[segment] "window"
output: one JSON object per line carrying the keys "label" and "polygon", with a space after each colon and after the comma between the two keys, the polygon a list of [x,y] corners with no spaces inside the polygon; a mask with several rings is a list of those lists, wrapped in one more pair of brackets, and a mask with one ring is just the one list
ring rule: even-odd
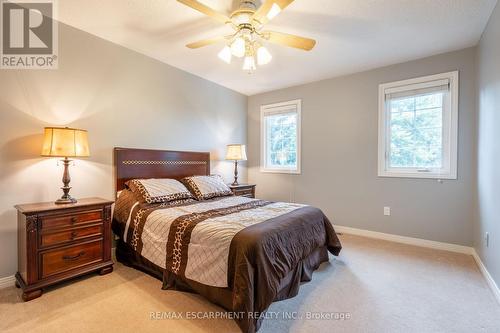
{"label": "window", "polygon": [[300,174],[300,140],[301,108],[301,99],[287,102],[261,106],[261,172],[290,173]]}
{"label": "window", "polygon": [[457,137],[458,115],[458,71],[430,76],[380,85],[379,90],[379,132],[378,175],[388,177],[457,179]]}

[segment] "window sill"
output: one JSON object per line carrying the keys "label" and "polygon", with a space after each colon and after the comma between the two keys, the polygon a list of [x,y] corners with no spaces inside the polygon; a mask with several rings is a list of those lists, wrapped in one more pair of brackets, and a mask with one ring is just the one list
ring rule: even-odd
{"label": "window sill", "polygon": [[286,174],[290,174],[297,175],[301,174],[301,171],[299,170],[293,170],[275,169],[265,169],[261,168],[260,171],[262,173],[269,173]]}
{"label": "window sill", "polygon": [[425,179],[435,179],[439,180],[440,179],[457,180],[457,174],[445,173],[442,174],[429,172],[430,173],[420,172],[400,172],[388,171],[378,172],[378,177],[393,178],[402,178]]}

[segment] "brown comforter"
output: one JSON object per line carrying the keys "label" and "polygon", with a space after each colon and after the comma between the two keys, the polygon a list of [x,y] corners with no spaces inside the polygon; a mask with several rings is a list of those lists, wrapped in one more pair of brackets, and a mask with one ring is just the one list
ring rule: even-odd
{"label": "brown comforter", "polygon": [[[198,224],[208,226],[211,221],[215,223],[239,216],[243,218],[254,211],[258,214],[266,208],[281,207],[275,203],[259,200],[253,200],[223,207],[219,204],[215,204],[215,208],[204,211],[195,210],[193,206],[179,209],[190,210],[186,213],[174,215],[168,225],[168,236],[166,240],[166,259],[160,263],[157,258],[146,255],[145,261],[163,271],[164,289],[191,290],[196,291],[215,303],[236,314],[238,324],[244,332],[255,332],[260,326],[262,316],[273,301],[289,298],[297,294],[301,282],[310,280],[313,271],[323,262],[328,261],[327,250],[337,256],[342,248],[331,224],[321,210],[308,206],[301,206],[254,224],[250,223],[232,235],[226,255],[227,263],[223,262],[227,272],[227,286],[221,287],[215,283],[211,285],[194,280],[192,276],[186,276],[187,258],[188,248],[193,231]],[[173,215],[168,207],[157,205],[145,208],[135,207],[127,223],[123,218],[129,214],[122,211],[117,212],[113,224],[114,229],[137,254],[144,255],[143,248],[149,239],[141,234],[148,219],[160,219],[161,213]],[[130,210],[132,206],[117,202],[117,210]],[[192,203],[174,203],[170,208],[194,204]]]}

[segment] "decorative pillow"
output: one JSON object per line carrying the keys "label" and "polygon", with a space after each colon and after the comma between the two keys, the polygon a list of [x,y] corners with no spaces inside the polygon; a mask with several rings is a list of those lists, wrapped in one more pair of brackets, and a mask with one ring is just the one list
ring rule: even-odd
{"label": "decorative pillow", "polygon": [[130,211],[134,205],[138,201],[135,195],[128,189],[121,190],[116,200],[113,212],[113,218],[117,221],[125,224],[130,214]]}
{"label": "decorative pillow", "polygon": [[129,188],[136,196],[141,203],[159,203],[182,199],[187,199],[193,197],[187,188],[180,182],[174,179],[135,179],[130,181],[126,184]]}
{"label": "decorative pillow", "polygon": [[221,176],[217,175],[213,175],[211,176],[197,176],[187,177],[182,180],[183,182],[191,192],[197,200],[204,200],[216,197],[232,195],[233,194],[229,187],[225,184]]}

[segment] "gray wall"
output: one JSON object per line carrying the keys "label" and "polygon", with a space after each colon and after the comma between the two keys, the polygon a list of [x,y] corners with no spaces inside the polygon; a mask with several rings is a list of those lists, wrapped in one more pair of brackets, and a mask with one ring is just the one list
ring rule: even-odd
{"label": "gray wall", "polygon": [[[475,240],[474,244],[477,251],[488,270],[499,286],[500,284],[500,5],[497,4],[478,47],[478,98],[479,103],[478,124],[478,184],[477,189],[478,201],[476,223],[474,227]],[[490,232],[490,244],[487,248],[484,236],[486,232]]]}
{"label": "gray wall", "polygon": [[[473,196],[472,190],[475,185],[475,125],[476,118],[475,47],[463,50],[347,76],[335,78],[248,97],[248,127],[249,181],[257,183],[258,197],[276,200],[288,200],[311,204],[321,208],[334,224],[438,241],[467,245],[472,245]],[[454,70],[460,70],[459,131],[459,153],[458,180],[447,180],[440,184],[435,180],[384,178],[377,177],[377,144],[378,84]],[[267,174],[259,172],[260,140],[260,105],[302,98],[302,175]],[[392,206],[392,217],[383,216],[383,206]]]}
{"label": "gray wall", "polygon": [[[59,33],[60,61],[58,70],[0,70],[0,189],[0,278],[14,274],[17,269],[16,215],[13,205],[20,203],[54,200],[60,196],[62,165],[57,166],[57,159],[40,158],[43,127],[49,125],[68,125],[89,130],[91,154],[90,159],[78,160],[71,168],[73,193],[75,197],[96,196],[113,198],[112,151],[113,146],[208,151],[212,152],[212,171],[221,173],[230,181],[232,172],[232,163],[221,161],[227,143],[244,143],[246,139],[246,119],[247,97],[238,93],[60,23]],[[247,177],[243,167],[241,173],[242,179]]]}

